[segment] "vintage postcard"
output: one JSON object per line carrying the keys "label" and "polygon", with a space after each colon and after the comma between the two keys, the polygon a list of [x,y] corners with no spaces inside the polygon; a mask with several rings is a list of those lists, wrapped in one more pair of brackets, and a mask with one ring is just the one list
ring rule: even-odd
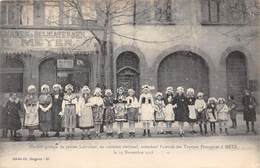
{"label": "vintage postcard", "polygon": [[47,168],[68,167],[83,168],[87,167],[100,168],[106,167],[131,168],[137,167],[152,168],[167,167],[204,168],[260,168],[260,108],[259,75],[260,55],[260,0],[255,0],[0,0],[0,168]]}

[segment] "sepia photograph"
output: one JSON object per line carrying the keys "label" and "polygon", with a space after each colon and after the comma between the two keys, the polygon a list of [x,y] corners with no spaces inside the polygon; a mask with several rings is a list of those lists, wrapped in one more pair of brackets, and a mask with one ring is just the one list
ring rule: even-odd
{"label": "sepia photograph", "polygon": [[92,168],[133,168],[137,167],[150,168],[168,167],[195,168],[260,168],[260,93],[259,89],[260,69],[260,0],[0,0],[0,168],[55,168],[59,167]]}

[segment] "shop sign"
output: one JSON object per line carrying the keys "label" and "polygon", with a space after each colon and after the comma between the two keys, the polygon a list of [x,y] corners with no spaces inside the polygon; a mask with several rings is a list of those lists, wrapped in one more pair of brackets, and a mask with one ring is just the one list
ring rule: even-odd
{"label": "shop sign", "polygon": [[58,59],[57,62],[57,68],[60,69],[70,69],[74,67],[74,61],[70,59]]}
{"label": "shop sign", "polygon": [[24,50],[44,50],[51,51],[56,50],[63,51],[61,50],[70,51],[77,51],[92,52],[96,50],[96,42],[91,33],[87,30],[34,30],[18,29],[20,30],[14,29],[2,29],[0,32],[0,49],[3,50],[15,51]]}

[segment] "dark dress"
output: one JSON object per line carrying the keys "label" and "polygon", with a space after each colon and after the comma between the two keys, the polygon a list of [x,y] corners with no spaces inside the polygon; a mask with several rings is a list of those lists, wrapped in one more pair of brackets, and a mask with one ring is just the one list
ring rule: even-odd
{"label": "dark dress", "polygon": [[0,115],[1,119],[0,128],[5,129],[9,128],[8,127],[8,122],[7,124],[8,119],[7,121],[8,115],[6,109],[5,111],[5,107],[3,104],[0,108],[2,109],[0,109],[1,111],[1,117]]}
{"label": "dark dress", "polygon": [[247,95],[243,97],[242,102],[244,107],[244,111],[243,113],[245,122],[246,121],[256,121],[256,109],[255,111],[256,103],[256,99],[252,96],[247,96]]}
{"label": "dark dress", "polygon": [[51,115],[51,119],[52,131],[59,132],[63,131],[62,124],[62,118],[59,114],[62,110],[62,104],[63,98],[63,94],[59,93],[61,94],[52,94],[52,104]]}
{"label": "dark dress", "polygon": [[13,101],[15,100],[9,100],[6,105],[4,109],[6,111],[7,115],[7,128],[11,130],[17,130],[21,129],[21,123],[20,119],[19,112],[21,109],[21,104],[19,100]]}
{"label": "dark dress", "polygon": [[172,104],[177,104],[177,106],[175,110],[175,121],[178,121],[183,122],[188,121],[189,113],[188,105],[188,101],[186,97],[183,95],[179,95],[177,94],[174,99],[173,101],[174,103]]}
{"label": "dark dress", "polygon": [[104,112],[104,122],[107,124],[112,124],[115,120],[115,113],[113,107],[114,98],[111,96],[105,96],[103,100],[104,100],[105,111]]}

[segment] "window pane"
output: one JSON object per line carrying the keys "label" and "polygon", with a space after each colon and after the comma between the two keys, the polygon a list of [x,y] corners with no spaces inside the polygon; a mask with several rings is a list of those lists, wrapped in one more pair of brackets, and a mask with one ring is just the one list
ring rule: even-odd
{"label": "window pane", "polygon": [[154,10],[154,4],[153,0],[136,0],[136,23],[145,23],[150,22],[152,21],[152,17]]}
{"label": "window pane", "polygon": [[59,3],[57,2],[45,2],[45,25],[50,26],[57,26],[59,23]]}
{"label": "window pane", "polygon": [[78,12],[76,8],[68,5],[68,4],[65,3],[64,5],[63,12],[63,24],[67,25],[68,24],[79,24]]}
{"label": "window pane", "polygon": [[17,19],[17,11],[18,7],[17,9],[18,6],[14,3],[9,3],[8,6],[8,24],[18,24]]}
{"label": "window pane", "polygon": [[7,5],[3,3],[0,2],[1,4],[1,24],[4,24],[2,25],[7,24]]}
{"label": "window pane", "polygon": [[23,25],[33,25],[33,2],[27,2],[25,3],[21,3],[20,8],[20,24]]}
{"label": "window pane", "polygon": [[96,13],[95,0],[81,0],[80,3],[81,8],[82,12],[83,19],[86,20],[96,20]]}
{"label": "window pane", "polygon": [[155,11],[155,19],[156,21],[165,22],[170,22],[171,20],[171,0],[156,0],[154,1]]}

